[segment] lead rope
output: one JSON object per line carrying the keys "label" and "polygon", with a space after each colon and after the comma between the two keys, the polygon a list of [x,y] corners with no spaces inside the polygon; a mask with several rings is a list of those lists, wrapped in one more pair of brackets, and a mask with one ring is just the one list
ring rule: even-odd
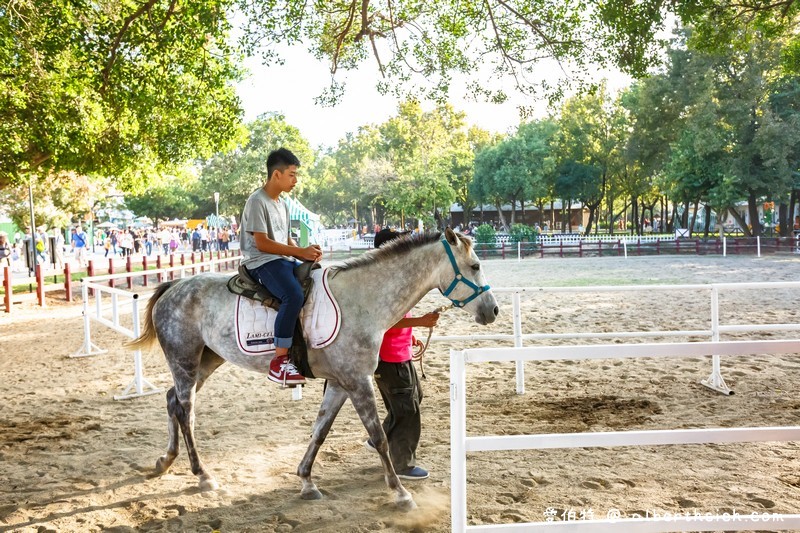
{"label": "lead rope", "polygon": [[[434,327],[429,327],[428,330],[427,338],[424,344],[418,338],[413,345],[416,349],[412,356],[412,361],[420,363],[420,372],[423,379],[427,379],[424,372],[423,357],[430,343]],[[453,304],[449,304],[438,308],[433,311],[435,313],[441,314],[453,307]]]}

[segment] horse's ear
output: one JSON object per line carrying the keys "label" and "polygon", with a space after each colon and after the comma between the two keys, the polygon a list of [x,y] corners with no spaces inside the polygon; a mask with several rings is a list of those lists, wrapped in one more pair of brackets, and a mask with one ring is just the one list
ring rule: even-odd
{"label": "horse's ear", "polygon": [[445,236],[447,240],[452,246],[456,246],[456,248],[459,244],[459,240],[457,236],[453,230],[449,227],[448,226],[445,230]]}

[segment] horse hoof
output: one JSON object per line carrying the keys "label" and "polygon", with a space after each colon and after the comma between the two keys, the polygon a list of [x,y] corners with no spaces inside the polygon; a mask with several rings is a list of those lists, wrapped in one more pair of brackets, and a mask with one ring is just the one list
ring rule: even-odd
{"label": "horse hoof", "polygon": [[199,483],[199,487],[201,491],[214,491],[218,489],[219,485],[213,477],[209,476],[207,477],[201,478]]}
{"label": "horse hoof", "polygon": [[164,473],[170,468],[173,461],[166,456],[161,456],[157,461],[155,467],[155,474],[159,475]]}
{"label": "horse hoof", "polygon": [[322,493],[316,488],[306,490],[305,489],[301,491],[301,499],[306,500],[321,500],[323,497]]}
{"label": "horse hoof", "polygon": [[398,500],[397,503],[398,509],[404,511],[411,511],[417,509],[417,505],[413,499],[409,498],[410,499]]}

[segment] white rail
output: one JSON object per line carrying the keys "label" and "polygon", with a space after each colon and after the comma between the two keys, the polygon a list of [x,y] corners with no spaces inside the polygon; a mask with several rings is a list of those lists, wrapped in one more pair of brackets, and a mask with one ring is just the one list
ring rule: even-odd
{"label": "white rail", "polygon": [[[213,259],[208,261],[138,272],[127,272],[82,278],[82,292],[84,327],[84,339],[80,348],[68,357],[85,357],[108,353],[91,341],[91,323],[95,322],[132,339],[140,336],[139,303],[150,298],[151,291],[140,294],[108,286],[102,282],[133,277],[150,276],[162,276],[166,278],[171,272],[178,272],[180,278],[186,277],[188,271],[213,272],[219,264],[238,260],[240,257]],[[158,393],[163,391],[149,382],[144,376],[141,351],[137,349],[133,351],[134,361],[134,376],[130,384],[118,395],[113,396],[115,400],[129,399]],[[130,314],[130,327],[121,323],[121,314]],[[94,313],[90,312],[90,300],[94,296]],[[110,297],[111,303],[107,306],[103,305],[104,297]],[[109,311],[111,316],[106,316]]]}
{"label": "white rail", "polygon": [[[513,329],[512,334],[500,333],[469,335],[439,335],[430,337],[432,342],[477,341],[507,341],[517,347],[522,347],[525,340],[580,339],[644,338],[693,337],[708,338],[714,343],[719,343],[722,334],[740,332],[800,331],[800,324],[720,324],[719,311],[721,293],[748,290],[800,289],[800,282],[754,282],[750,283],[726,283],[704,284],[603,286],[561,287],[516,287],[496,288],[492,291],[499,294],[512,293]],[[521,323],[521,296],[548,293],[619,293],[638,292],[661,293],[692,291],[709,293],[710,327],[706,329],[596,332],[545,333],[523,333]],[[712,360],[711,374],[699,382],[705,386],[720,393],[729,395],[733,393],[722,376],[720,356],[725,354],[711,352]],[[524,394],[524,365],[519,359],[516,363],[516,390],[518,394]]]}
{"label": "white rail", "polygon": [[467,524],[467,496],[466,453],[482,451],[629,446],[756,442],[800,440],[800,426],[783,427],[690,429],[503,436],[495,435],[466,437],[466,364],[494,361],[571,360],[634,357],[698,357],[710,355],[742,355],[756,353],[800,353],[800,339],[787,340],[636,344],[632,345],[610,345],[472,349],[450,351],[451,465],[451,504],[452,532],[474,531],[577,532],[612,532],[639,533],[685,531],[736,531],[768,528],[772,530],[800,530],[800,515],[761,514],[757,513],[734,517],[727,515],[673,516],[657,518],[628,519],[617,516],[599,520],[590,520],[471,526]]}
{"label": "white rail", "polygon": [[[214,272],[219,264],[239,260],[241,256],[230,257],[201,262],[139,272],[104,275],[83,278],[82,283],[83,312],[84,320],[84,340],[80,348],[68,357],[85,357],[108,353],[91,341],[91,322],[95,322],[120,333],[132,339],[138,338],[140,334],[139,303],[152,297],[152,291],[137,293],[110,287],[98,282],[127,278],[131,276],[157,276],[162,275],[165,279],[170,272],[178,272],[181,279],[187,277],[187,271]],[[162,392],[144,378],[141,351],[137,349],[134,353],[134,379],[120,395],[113,396],[115,400],[129,399]],[[126,327],[120,323],[120,312],[126,313],[125,306],[120,305],[120,298],[131,300],[130,312],[131,316],[131,328]],[[302,400],[302,387],[292,387],[292,400]],[[95,314],[89,312],[90,293],[94,293],[95,303]],[[102,303],[104,294],[111,296],[111,306],[104,307]],[[110,311],[111,318],[104,317],[104,311]]]}

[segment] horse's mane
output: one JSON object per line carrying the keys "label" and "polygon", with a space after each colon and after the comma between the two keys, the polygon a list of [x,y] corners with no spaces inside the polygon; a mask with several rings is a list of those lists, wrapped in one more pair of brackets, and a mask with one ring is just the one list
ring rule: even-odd
{"label": "horse's mane", "polygon": [[[396,238],[377,249],[371,250],[357,257],[347,260],[334,268],[338,270],[350,270],[373,264],[382,260],[402,255],[407,253],[416,248],[441,240],[442,236],[441,232],[437,232],[413,233]],[[456,234],[460,240],[470,248],[472,244],[470,239],[460,234]]]}

